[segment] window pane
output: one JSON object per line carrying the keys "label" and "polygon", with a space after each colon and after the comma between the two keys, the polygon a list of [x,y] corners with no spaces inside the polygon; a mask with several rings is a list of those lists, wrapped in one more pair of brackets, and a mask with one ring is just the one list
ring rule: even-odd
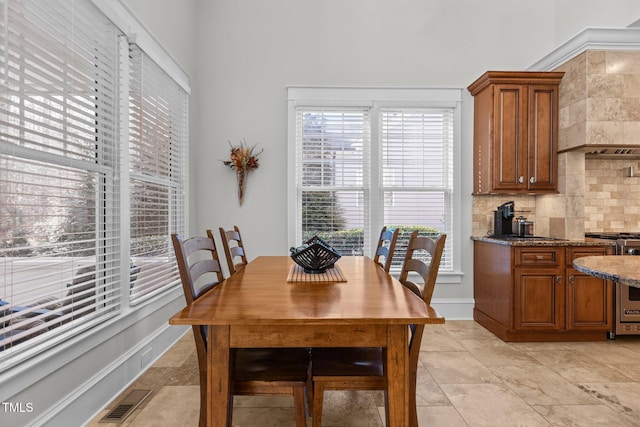
{"label": "window pane", "polygon": [[302,242],[317,234],[344,255],[363,255],[366,250],[365,230],[367,225],[368,211],[368,194],[364,186],[369,182],[368,169],[369,120],[367,110],[300,110],[298,116],[298,151],[297,180],[299,188],[299,206],[300,212],[298,226]]}
{"label": "window pane", "polygon": [[[401,267],[412,229],[419,229],[421,235],[450,234],[452,214],[452,112],[448,109],[394,109],[381,111],[381,176],[384,204],[383,223],[392,228],[401,227],[392,265],[393,269]],[[447,239],[445,250],[441,264],[441,270],[452,269],[451,248],[452,239]]]}

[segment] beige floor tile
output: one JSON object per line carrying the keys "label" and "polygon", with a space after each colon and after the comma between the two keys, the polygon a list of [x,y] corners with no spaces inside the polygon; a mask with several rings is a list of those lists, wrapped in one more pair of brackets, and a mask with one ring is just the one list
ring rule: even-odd
{"label": "beige floor tile", "polygon": [[500,384],[443,384],[442,388],[465,422],[471,427],[481,426],[492,427],[512,426],[527,427],[538,427],[551,425],[543,417],[505,386]]}
{"label": "beige floor tile", "polygon": [[514,366],[490,367],[489,369],[520,397],[530,405],[555,405],[600,404],[597,400],[589,394],[567,380],[555,372],[542,365],[536,366]]}
{"label": "beige floor tile", "polygon": [[417,408],[418,422],[420,426],[439,427],[467,427],[468,425],[453,406],[425,406]]}
{"label": "beige floor tile", "polygon": [[279,408],[275,407],[263,408],[246,408],[234,408],[232,423],[232,427],[295,427],[295,415],[292,408]]}
{"label": "beige floor tile", "polygon": [[640,425],[640,383],[635,382],[631,383],[590,384],[581,384],[580,387],[597,398],[602,403],[619,413],[632,418]]}
{"label": "beige floor tile", "polygon": [[444,351],[466,351],[458,340],[456,340],[442,325],[427,325],[424,331],[420,350],[421,352]]}
{"label": "beige floor tile", "polygon": [[420,354],[420,361],[428,370],[431,375],[438,384],[463,384],[496,383],[500,381],[489,369],[481,364],[477,359],[467,352],[433,352]]}
{"label": "beige floor tile", "polygon": [[540,414],[554,426],[571,427],[607,427],[611,426],[620,427],[636,427],[639,425],[637,420],[633,420],[618,413],[605,405],[555,405],[553,406],[538,406],[534,407]]}
{"label": "beige floor tile", "polygon": [[447,321],[442,327],[455,338],[460,340],[469,339],[483,339],[500,340],[498,338],[486,329],[475,322],[471,320],[461,320],[457,321]]}
{"label": "beige floor tile", "polygon": [[186,427],[190,426],[197,427],[199,418],[199,386],[167,386],[161,388],[145,408],[142,409],[137,416],[131,423],[131,427],[173,427],[177,426]]}
{"label": "beige floor tile", "polygon": [[375,404],[375,400],[372,392],[360,391],[326,391],[324,395],[322,422],[322,427],[372,427],[383,426],[383,419],[378,408]]}
{"label": "beige floor tile", "polygon": [[600,342],[585,342],[567,343],[567,345],[571,350],[580,352],[599,363],[607,365],[612,365],[625,364],[633,360],[638,360],[639,355],[631,349],[616,345],[615,341],[604,341]]}
{"label": "beige floor tile", "polygon": [[586,355],[582,353],[574,351],[549,351],[545,352],[530,352],[529,354],[546,366],[573,383],[598,383],[621,382],[631,381],[630,378],[613,369],[598,363]]}
{"label": "beige floor tile", "polygon": [[[631,363],[627,362],[622,364],[610,365],[608,366],[636,382],[640,382],[640,364],[636,361],[635,363]],[[636,360],[640,360],[639,356]]]}
{"label": "beige floor tile", "polygon": [[421,364],[420,363],[417,372],[416,397],[416,402],[417,406],[434,405],[451,405],[441,388],[431,375],[426,367]]}
{"label": "beige floor tile", "polygon": [[485,366],[505,366],[514,365],[518,366],[527,365],[539,365],[540,362],[526,354],[526,353],[504,342],[497,340],[470,340],[466,339],[460,341],[466,350],[479,360]]}
{"label": "beige floor tile", "polygon": [[234,406],[239,408],[244,407],[272,407],[293,408],[294,404],[293,397],[285,396],[234,396]]}

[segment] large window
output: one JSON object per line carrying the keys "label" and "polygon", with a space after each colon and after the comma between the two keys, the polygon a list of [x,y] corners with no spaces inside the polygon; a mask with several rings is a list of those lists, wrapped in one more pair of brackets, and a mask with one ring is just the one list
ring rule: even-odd
{"label": "large window", "polygon": [[[176,269],[168,254],[171,230],[181,230],[184,221],[185,150],[186,150],[186,96],[158,67],[136,72],[135,53],[130,55],[127,38],[88,0],[68,2],[0,0],[0,370],[119,314],[130,298],[133,303],[157,294],[157,289],[178,283],[169,273],[154,281],[155,288],[137,292],[143,277]],[[147,94],[136,99],[144,99],[144,106],[135,107],[135,82],[144,78],[160,81],[165,94],[173,90],[174,96]],[[141,134],[157,129],[144,148],[135,137],[139,129]],[[135,156],[146,150],[160,159],[155,162]],[[155,176],[137,165],[158,165]],[[143,123],[138,129],[130,118],[137,114]],[[129,228],[134,244],[130,246]]]}
{"label": "large window", "polygon": [[290,234],[291,244],[298,244],[315,235],[320,236],[344,255],[372,255],[381,227],[400,228],[400,235],[392,265],[396,271],[400,268],[411,232],[418,228],[423,235],[446,233],[448,237],[441,267],[442,272],[454,272],[457,268],[455,257],[456,205],[460,199],[455,190],[454,176],[455,166],[454,149],[459,131],[459,90],[417,90],[409,95],[405,90],[306,89],[292,87],[289,91],[291,172],[295,185],[290,188],[291,216],[295,227]]}

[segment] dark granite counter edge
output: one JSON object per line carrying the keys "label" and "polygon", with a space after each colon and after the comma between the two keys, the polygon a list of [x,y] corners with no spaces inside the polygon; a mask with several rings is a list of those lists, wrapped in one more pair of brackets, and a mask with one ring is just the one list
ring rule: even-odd
{"label": "dark granite counter edge", "polygon": [[502,239],[489,236],[471,236],[472,241],[473,240],[496,244],[510,246],[528,246],[526,247],[545,246],[615,246],[615,241],[609,240],[587,238],[583,239],[571,240],[549,238],[549,240],[542,240],[538,238],[534,239],[523,238],[519,239]]}

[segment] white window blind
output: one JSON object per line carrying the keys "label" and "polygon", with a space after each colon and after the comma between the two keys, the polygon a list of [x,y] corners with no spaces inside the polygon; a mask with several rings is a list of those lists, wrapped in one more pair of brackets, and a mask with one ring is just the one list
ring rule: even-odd
{"label": "white window blind", "polygon": [[38,2],[5,0],[0,3],[0,248],[0,367],[4,366],[18,345],[25,351],[72,330],[79,332],[116,313],[119,307],[120,260],[118,167],[116,117],[116,98],[117,30],[89,2],[65,1]]}
{"label": "white window blind", "polygon": [[368,109],[299,109],[297,116],[297,144],[296,179],[298,191],[297,197],[299,208],[297,224],[298,234],[303,242],[317,234],[342,254],[361,255],[369,250],[364,234],[368,224],[369,200],[369,171],[370,123]]}
{"label": "white window blind", "polygon": [[137,276],[131,287],[131,303],[136,304],[179,282],[179,276],[170,237],[171,233],[185,233],[184,184],[186,180],[187,98],[186,92],[143,52],[133,44],[130,49],[131,67],[129,114],[130,203],[131,215],[130,225],[132,268]]}
{"label": "white window blind", "polygon": [[[450,222],[453,215],[453,177],[452,164],[453,132],[453,112],[451,108],[442,109],[380,109],[381,173],[381,191],[383,195],[384,206],[383,219],[388,227],[401,229],[396,247],[398,255],[405,253],[412,230],[419,229],[421,235],[451,234],[452,228]],[[451,245],[452,239],[448,238],[440,267],[443,271],[452,270]],[[400,269],[404,258],[395,255],[391,266]]]}

